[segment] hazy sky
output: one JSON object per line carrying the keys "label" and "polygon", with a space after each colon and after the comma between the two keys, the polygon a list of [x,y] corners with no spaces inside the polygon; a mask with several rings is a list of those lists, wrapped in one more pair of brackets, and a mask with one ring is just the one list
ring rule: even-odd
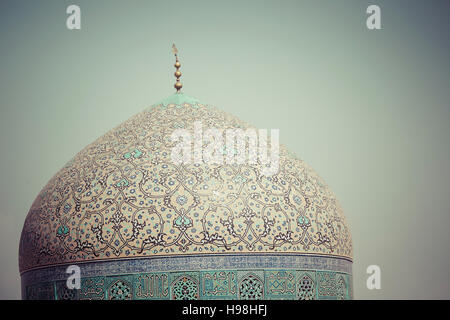
{"label": "hazy sky", "polygon": [[[450,298],[450,234],[450,124],[450,25],[448,1],[337,1],[333,0],[287,1],[30,1],[0,1],[0,151],[0,298],[20,298],[20,279],[17,260],[20,233],[28,210],[41,188],[68,160],[89,143],[138,112],[173,93],[173,60],[171,44],[176,42],[182,66],[183,92],[235,115],[259,128],[280,128],[280,141],[312,166],[325,180],[338,197],[349,222],[354,242],[354,292],[357,299]],[[81,30],[67,30],[65,8],[72,3],[81,6]],[[373,264],[381,267],[382,290],[367,290],[366,285],[366,267]],[[366,29],[366,9],[370,3],[380,5],[382,30]]]}

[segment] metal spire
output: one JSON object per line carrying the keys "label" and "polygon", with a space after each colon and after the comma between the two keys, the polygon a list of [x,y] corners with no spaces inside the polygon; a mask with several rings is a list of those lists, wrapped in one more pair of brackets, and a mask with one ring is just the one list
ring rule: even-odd
{"label": "metal spire", "polygon": [[176,71],[174,74],[176,78],[177,81],[174,86],[176,88],[177,92],[178,93],[182,87],[182,85],[180,81],[179,81],[182,74],[181,73],[179,70],[181,66],[181,65],[178,59],[178,51],[175,45],[176,44],[173,44],[172,49],[176,59],[176,61],[174,65],[176,69]]}

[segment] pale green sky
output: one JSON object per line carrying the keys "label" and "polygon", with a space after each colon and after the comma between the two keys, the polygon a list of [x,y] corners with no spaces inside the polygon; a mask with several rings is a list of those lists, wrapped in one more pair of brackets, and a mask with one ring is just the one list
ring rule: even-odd
{"label": "pale green sky", "polygon": [[[450,75],[449,4],[445,1],[362,1],[358,0],[262,1],[0,1],[0,146],[2,151],[0,190],[0,299],[20,298],[20,284],[17,261],[19,237],[28,209],[42,187],[65,163],[90,142],[144,108],[173,93],[173,62],[171,43],[177,44],[182,65],[184,92],[235,115],[259,128],[279,128],[281,142],[307,162],[324,178],[341,202],[352,231],[354,246],[354,277],[355,299],[450,298],[450,234],[450,164]],[[369,4],[381,5],[382,30],[370,31],[365,27],[366,9]],[[66,28],[66,7],[74,3],[81,6],[82,30],[70,31]],[[372,264],[380,265],[382,274],[382,290],[366,289],[366,267]]]}

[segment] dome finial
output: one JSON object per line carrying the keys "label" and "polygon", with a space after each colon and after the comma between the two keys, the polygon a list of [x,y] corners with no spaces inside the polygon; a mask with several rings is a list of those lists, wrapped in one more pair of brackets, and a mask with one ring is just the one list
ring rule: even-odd
{"label": "dome finial", "polygon": [[179,70],[179,69],[181,66],[180,62],[179,62],[177,54],[178,54],[178,51],[175,45],[176,44],[173,44],[172,49],[176,59],[175,65],[176,71],[174,74],[177,80],[177,81],[174,86],[176,88],[177,92],[178,93],[182,87],[182,85],[179,78],[181,77],[181,73]]}

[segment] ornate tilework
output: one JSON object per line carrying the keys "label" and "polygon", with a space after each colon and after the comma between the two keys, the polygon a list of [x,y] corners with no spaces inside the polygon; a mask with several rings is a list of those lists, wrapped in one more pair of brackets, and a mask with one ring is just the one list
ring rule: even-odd
{"label": "ornate tilework", "polygon": [[304,273],[299,273],[299,276],[297,280],[297,296],[299,300],[315,300],[317,296],[316,291],[316,287],[315,272],[302,272]]}
{"label": "ornate tilework", "polygon": [[264,285],[263,280],[254,273],[250,272],[244,276],[241,280],[239,284],[239,299],[244,300],[260,300],[264,299]]}
{"label": "ornate tilework", "polygon": [[133,117],[82,150],[53,177],[35,200],[26,219],[20,243],[20,272],[39,267],[67,263],[112,259],[135,258],[150,256],[209,253],[291,253],[328,254],[351,258],[352,248],[350,233],[337,200],[319,176],[306,164],[281,147],[279,173],[270,177],[261,175],[261,165],[212,165],[208,164],[174,165],[170,159],[172,144],[168,138],[174,129],[183,128],[193,131],[193,120],[201,120],[205,127],[250,129],[247,124],[217,109],[204,105],[182,93],[175,95]]}
{"label": "ornate tilework", "polygon": [[164,273],[143,273],[145,274],[140,274],[135,277],[135,299],[146,299],[169,299],[168,275]]}
{"label": "ornate tilework", "polygon": [[348,287],[346,279],[345,281],[346,275],[338,275],[337,278],[337,299],[340,300],[344,300],[348,299]]}
{"label": "ornate tilework", "polygon": [[27,299],[32,300],[53,300],[54,298],[54,284],[52,283],[41,283],[30,286],[29,285],[26,289],[26,295]]}
{"label": "ornate tilework", "polygon": [[275,270],[273,271],[266,271],[265,278],[267,287],[266,292],[268,297],[272,297],[276,299],[292,299],[295,297],[296,279],[296,271],[280,270]]}
{"label": "ornate tilework", "polygon": [[81,287],[79,291],[79,300],[103,300],[106,298],[105,287],[105,277],[92,277],[88,278],[81,278]]}
{"label": "ornate tilework", "polygon": [[56,299],[59,300],[77,300],[79,299],[78,294],[79,294],[79,290],[73,289],[69,289],[67,286],[66,281],[57,281],[56,284]]}
{"label": "ornate tilework", "polygon": [[[83,149],[51,179],[35,200],[26,219],[20,242],[19,257],[23,297],[30,299],[352,299],[351,265],[352,241],[342,210],[333,194],[318,175],[306,164],[284,148],[280,148],[280,171],[271,177],[262,175],[261,164],[212,165],[208,164],[174,165],[169,158],[173,144],[169,138],[174,129],[182,128],[192,131],[194,120],[201,120],[205,127],[250,129],[250,126],[234,117],[182,94],[175,94],[126,121]],[[71,264],[80,265],[82,277],[80,290],[70,290],[65,287],[66,267]]]}
{"label": "ornate tilework", "polygon": [[320,299],[336,299],[337,295],[336,273],[332,272],[317,272],[318,282],[318,295]]}
{"label": "ornate tilework", "polygon": [[107,292],[109,300],[131,300],[133,296],[133,276],[125,275],[126,276],[107,277],[107,285],[108,289]]}
{"label": "ornate tilework", "polygon": [[200,290],[199,288],[200,276],[198,272],[178,272],[168,275],[171,280],[171,300],[195,300],[199,299],[199,294]]}
{"label": "ornate tilework", "polygon": [[226,271],[214,272],[204,271],[201,276],[202,280],[202,297],[210,299],[231,299],[236,298],[237,286],[237,273],[234,271]]}
{"label": "ornate tilework", "polygon": [[[165,299],[184,300],[200,299],[204,300],[225,299],[233,300],[238,299],[247,300],[270,299],[298,299],[302,300],[325,299],[351,299],[350,293],[351,276],[345,273],[335,272],[323,272],[310,270],[279,269],[275,270],[212,270],[196,272],[188,271],[181,271],[162,273],[140,273],[114,276],[98,277],[82,277],[81,282],[81,288],[77,290],[70,290],[65,287],[65,281],[59,281],[25,285],[25,299],[56,299],[60,300],[91,299],[124,300],[134,299],[141,300],[161,300]],[[319,276],[316,281],[316,272]],[[54,294],[56,287],[56,297]]]}

